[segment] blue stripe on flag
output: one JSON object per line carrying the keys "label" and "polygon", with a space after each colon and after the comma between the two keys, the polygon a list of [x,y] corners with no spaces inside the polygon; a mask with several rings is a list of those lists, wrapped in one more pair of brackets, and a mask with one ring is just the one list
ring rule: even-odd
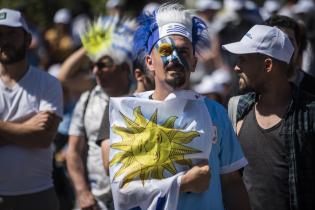
{"label": "blue stripe on flag", "polygon": [[156,210],[164,210],[164,209],[166,202],[166,196],[168,195],[163,196],[165,197],[160,197],[158,198]]}
{"label": "blue stripe on flag", "polygon": [[128,210],[143,210],[138,206],[136,207],[135,207],[131,209]]}

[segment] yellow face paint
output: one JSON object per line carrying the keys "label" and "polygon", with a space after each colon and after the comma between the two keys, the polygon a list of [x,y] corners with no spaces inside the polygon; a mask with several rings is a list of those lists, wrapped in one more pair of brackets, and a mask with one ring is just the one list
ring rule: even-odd
{"label": "yellow face paint", "polygon": [[158,49],[158,52],[160,56],[168,56],[172,54],[173,50],[173,48],[171,44],[169,43],[161,43]]}

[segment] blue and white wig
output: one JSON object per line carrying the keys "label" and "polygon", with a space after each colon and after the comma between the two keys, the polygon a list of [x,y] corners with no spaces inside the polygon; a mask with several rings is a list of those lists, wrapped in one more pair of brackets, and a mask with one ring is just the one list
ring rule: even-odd
{"label": "blue and white wig", "polygon": [[193,46],[194,51],[199,52],[204,48],[209,47],[209,40],[208,35],[207,28],[206,24],[189,10],[185,10],[183,6],[179,4],[171,4],[167,3],[162,5],[152,14],[143,14],[139,19],[139,27],[135,34],[134,41],[134,52],[139,52],[145,48],[146,53],[150,54],[153,48],[157,41],[164,37],[171,35],[180,35],[185,37],[191,41]]}

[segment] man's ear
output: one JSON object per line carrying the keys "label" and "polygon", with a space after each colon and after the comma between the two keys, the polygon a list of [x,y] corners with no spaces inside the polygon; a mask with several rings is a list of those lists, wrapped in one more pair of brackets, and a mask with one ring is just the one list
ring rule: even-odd
{"label": "man's ear", "polygon": [[195,72],[197,63],[198,61],[198,59],[195,55],[194,58],[191,72]]}
{"label": "man's ear", "polygon": [[151,71],[154,72],[153,60],[151,56],[150,55],[146,55],[146,59],[145,57],[146,61],[147,68]]}
{"label": "man's ear", "polygon": [[137,81],[139,81],[137,82],[143,81],[143,74],[140,69],[136,68],[134,71],[134,76],[136,80]]}
{"label": "man's ear", "polygon": [[25,42],[27,47],[30,48],[30,47],[32,40],[32,35],[26,32],[24,32],[25,34]]}
{"label": "man's ear", "polygon": [[265,68],[267,73],[272,71],[273,64],[273,60],[270,58],[266,58],[264,64],[265,62]]}

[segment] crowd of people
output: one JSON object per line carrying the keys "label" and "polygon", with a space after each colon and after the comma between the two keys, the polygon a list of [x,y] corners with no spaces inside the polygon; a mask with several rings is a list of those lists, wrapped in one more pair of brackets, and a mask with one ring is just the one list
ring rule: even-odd
{"label": "crowd of people", "polygon": [[0,8],[0,210],[73,210],[78,209],[95,210],[208,209],[263,210],[306,210],[315,208],[315,141],[315,46],[314,37],[315,0],[289,0],[284,2],[267,0],[260,6],[250,0],[187,0],[184,5],[176,3],[149,2],[138,17],[128,17],[122,8],[126,8],[124,0],[108,0],[106,4],[107,14],[93,17],[83,14],[73,17],[70,9],[62,8],[55,12],[53,25],[43,32],[38,30],[23,17],[28,15],[11,8]]}

